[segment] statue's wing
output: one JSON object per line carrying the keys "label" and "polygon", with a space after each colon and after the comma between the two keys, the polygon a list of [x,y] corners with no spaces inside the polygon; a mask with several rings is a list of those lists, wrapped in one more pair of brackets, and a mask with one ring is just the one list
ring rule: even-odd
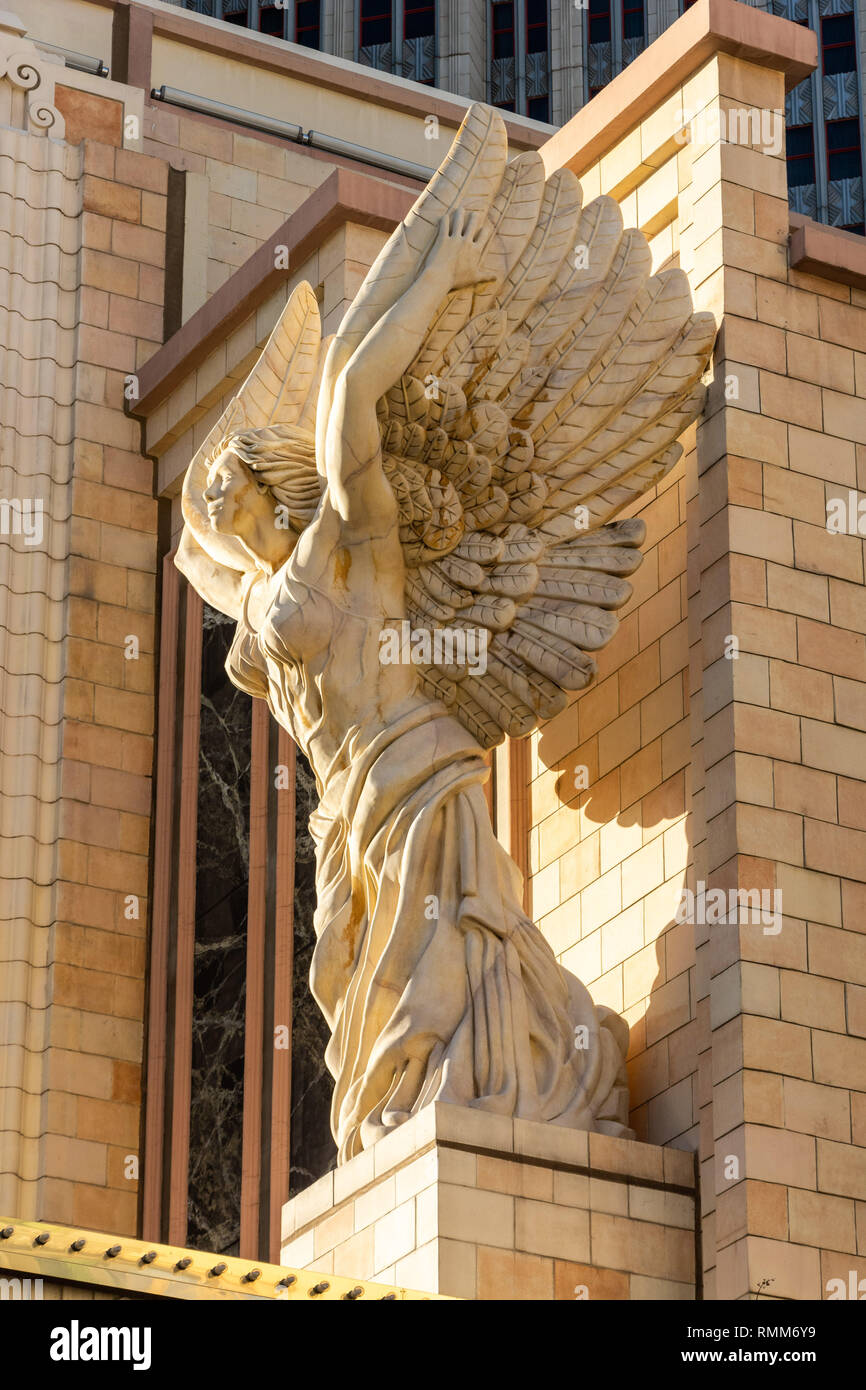
{"label": "statue's wing", "polygon": [[323,439],[337,377],[367,333],[413,283],[436,237],[441,216],[459,207],[487,213],[502,182],[507,159],[507,139],[502,118],[495,110],[475,104],[468,111],[445,158],[405,218],[383,246],[344,317],[329,349],[318,404],[317,433],[317,457],[324,458]]}
{"label": "statue's wing", "polygon": [[650,276],[651,255],[644,235],[624,229],[617,202],[602,196],[582,210],[579,184],[570,171],[560,170],[544,181],[541,157],[529,152],[505,167],[488,207],[492,232],[484,263],[491,282],[449,295],[435,315],[426,341],[402,382],[378,403],[385,466],[400,501],[410,620],[417,629],[453,626],[486,631],[487,669],[441,663],[422,669],[422,684],[446,702],[484,746],[527,732],[565,706],[568,692],[583,688],[596,672],[591,653],[609,642],[618,625],[614,613],[631,595],[625,576],[639,565],[643,523],[613,519],[662,478],[682,454],[677,438],[702,410],[702,385],[717,327],[711,314],[693,313],[687,278],[675,268]]}
{"label": "statue's wing", "polygon": [[183,483],[182,504],[183,516],[199,544],[219,562],[241,571],[249,567],[249,556],[235,537],[219,534],[211,528],[203,498],[208,469],[216,449],[228,433],[271,425],[292,424],[314,432],[316,398],[325,356],[318,305],[313,289],[304,281],[293,290],[266,345],[243,384],[198,449],[187,470]]}

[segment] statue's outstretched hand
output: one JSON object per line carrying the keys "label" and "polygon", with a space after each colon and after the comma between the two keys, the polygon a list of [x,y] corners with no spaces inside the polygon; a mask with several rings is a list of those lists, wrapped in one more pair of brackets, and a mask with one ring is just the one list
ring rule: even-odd
{"label": "statue's outstretched hand", "polygon": [[459,207],[441,218],[437,238],[430,250],[425,268],[434,269],[447,279],[447,289],[457,289],[476,285],[490,279],[482,270],[482,262],[491,230],[482,213]]}

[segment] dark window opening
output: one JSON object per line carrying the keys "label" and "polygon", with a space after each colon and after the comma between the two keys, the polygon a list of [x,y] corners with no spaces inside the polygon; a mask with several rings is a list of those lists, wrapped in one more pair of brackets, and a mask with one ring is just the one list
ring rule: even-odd
{"label": "dark window opening", "polygon": [[412,39],[433,36],[435,32],[435,5],[431,3],[425,3],[421,0],[407,0],[404,12],[404,39]]}
{"label": "dark window opening", "polygon": [[528,116],[539,121],[549,122],[549,96],[545,95],[528,99],[527,110]]}
{"label": "dark window opening", "polygon": [[812,124],[807,124],[788,128],[786,142],[787,173],[788,187],[815,184],[814,142]]}
{"label": "dark window opening", "polygon": [[230,13],[224,13],[223,18],[225,22],[242,27],[248,27],[248,11],[244,9]]}
{"label": "dark window opening", "polygon": [[259,13],[259,31],[268,35],[280,38],[284,37],[285,10],[272,5],[267,6],[261,6]]}
{"label": "dark window opening", "polygon": [[827,122],[826,128],[827,138],[828,178],[832,181],[860,177],[862,172],[859,125],[858,120],[854,118]]}
{"label": "dark window opening", "polygon": [[856,70],[856,45],[853,13],[844,15],[821,17],[821,40],[823,71],[826,76]]}
{"label": "dark window opening", "polygon": [[320,49],[320,0],[298,0],[296,7],[295,43],[315,49]]}
{"label": "dark window opening", "polygon": [[640,38],[644,36],[644,15],[643,0],[638,3],[633,0],[623,0],[623,8],[622,12],[623,22],[623,39]]}
{"label": "dark window opening", "polygon": [[526,16],[527,53],[546,52],[548,47],[548,31],[547,0],[528,0]]}
{"label": "dark window opening", "polygon": [[363,48],[392,42],[392,7],[381,0],[360,0],[360,46]]}
{"label": "dark window opening", "polygon": [[515,57],[514,10],[513,0],[505,0],[505,3],[494,3],[492,7],[492,54],[495,59]]}
{"label": "dark window opening", "polygon": [[599,43],[609,42],[611,38],[611,27],[610,0],[590,0],[589,13],[588,40],[591,45]]}

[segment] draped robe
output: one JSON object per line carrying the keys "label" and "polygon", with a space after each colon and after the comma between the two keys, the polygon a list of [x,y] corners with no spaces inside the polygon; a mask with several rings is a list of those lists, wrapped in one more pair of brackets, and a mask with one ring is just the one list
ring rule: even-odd
{"label": "draped robe", "polygon": [[[629,1029],[617,1014],[594,1004],[585,986],[558,964],[547,941],[521,908],[522,876],[493,833],[483,787],[488,771],[479,745],[443,705],[419,694],[400,702],[389,718],[334,729],[328,720],[327,663],[339,660],[353,625],[366,620],[292,574],[291,559],[259,632],[248,621],[248,589],[226,666],[233,683],[266,702],[306,754],[316,777],[320,800],[309,824],[316,845],[316,938],[309,984],[332,1032],[325,1060],[335,1082],[331,1123],[342,1163],[434,1100],[540,1121],[627,1136],[628,1093],[624,1062]],[[317,667],[297,654],[303,635],[314,630],[327,659]]]}

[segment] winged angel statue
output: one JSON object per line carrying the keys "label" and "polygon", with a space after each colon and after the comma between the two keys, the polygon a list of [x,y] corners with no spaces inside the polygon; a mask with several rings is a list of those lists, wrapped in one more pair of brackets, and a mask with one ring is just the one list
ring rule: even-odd
{"label": "winged angel statue", "polygon": [[[307,283],[295,289],[256,366],[191,463],[182,489],[185,526],[175,561],[204,598],[238,624],[226,667],[236,686],[262,699],[304,752],[315,774],[320,803],[310,822],[317,853],[316,943],[310,985],[332,1032],[325,1059],[335,1081],[331,1122],[342,1163],[434,1100],[612,1134],[627,1134],[626,1025],[558,964],[549,945],[521,908],[520,874],[494,837],[483,789],[488,772],[482,750],[535,729],[593,679],[593,653],[613,637],[646,529],[640,521],[612,519],[666,474],[682,452],[676,438],[698,414],[715,327],[711,314],[692,314],[687,278],[675,268],[650,277],[650,253],[642,233],[624,229],[616,201],[600,196],[581,211],[581,186],[569,170],[545,178],[540,154],[524,153],[507,163],[505,127],[497,111],[473,105],[442,165],[377,258],[333,340],[322,342],[316,299]],[[423,638],[445,630],[468,640],[437,645]],[[383,659],[395,633],[405,660]]]}

